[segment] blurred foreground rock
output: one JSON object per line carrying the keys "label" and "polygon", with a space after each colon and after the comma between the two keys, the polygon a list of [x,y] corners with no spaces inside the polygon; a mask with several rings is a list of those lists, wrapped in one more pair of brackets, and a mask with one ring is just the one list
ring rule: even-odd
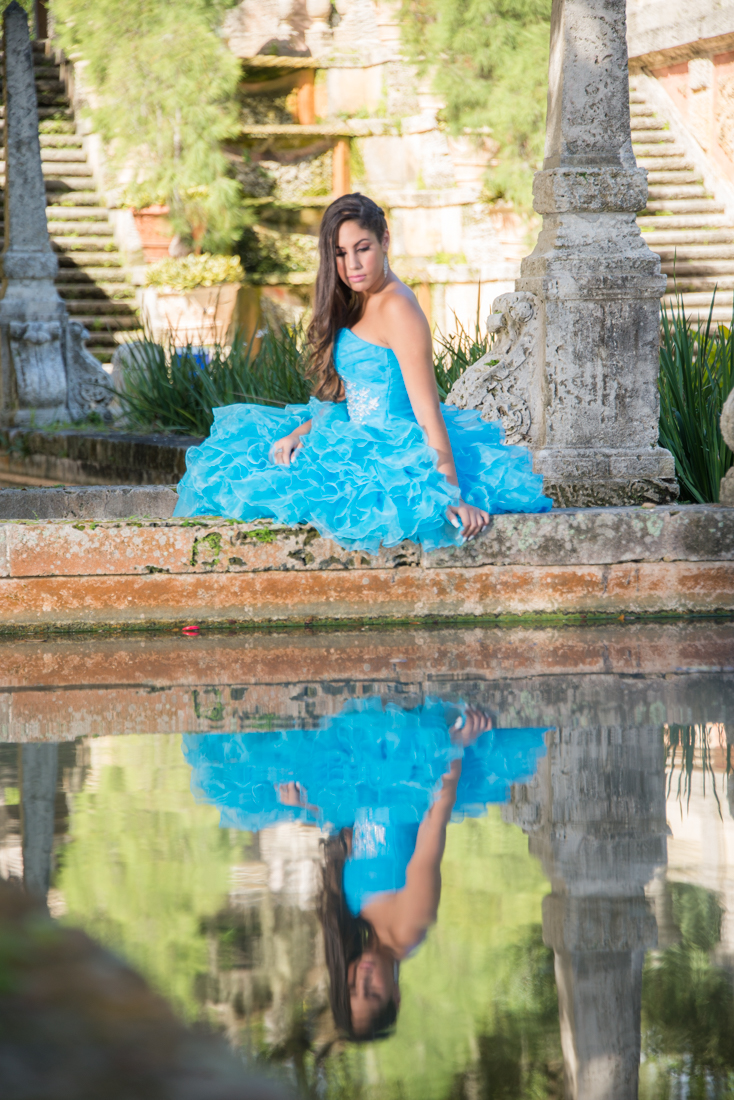
{"label": "blurred foreground rock", "polygon": [[223,1040],[203,1031],[184,1027],[161,996],[155,994],[137,974],[79,930],[60,927],[18,888],[0,881],[0,1081],[3,1100],[209,1100],[283,1100],[293,1094],[267,1081],[250,1076]]}

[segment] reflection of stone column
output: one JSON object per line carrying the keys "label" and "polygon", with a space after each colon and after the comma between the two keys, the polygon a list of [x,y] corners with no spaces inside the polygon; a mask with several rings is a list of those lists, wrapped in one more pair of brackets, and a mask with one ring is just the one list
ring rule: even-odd
{"label": "reflection of stone column", "polygon": [[3,281],[0,296],[0,424],[21,426],[83,416],[93,409],[105,413],[111,399],[103,369],[82,346],[87,333],[79,322],[69,322],[65,306],[53,285],[59,264],[50,244],[46,216],[46,197],[38,130],[38,115],[32,53],[26,14],[15,0],[4,11],[5,171]]}
{"label": "reflection of stone column", "polygon": [[645,950],[656,943],[656,923],[643,888],[666,857],[663,741],[661,731],[654,727],[631,729],[599,728],[560,730],[549,735],[549,751],[530,784],[513,788],[512,803],[506,808],[506,819],[521,825],[530,836],[530,851],[540,859],[553,887],[543,906],[544,940],[554,951],[567,1098],[577,1100],[635,1100],[640,1050],[641,973]]}
{"label": "reflection of stone column", "polygon": [[58,745],[51,743],[26,744],[21,747],[20,783],[22,844],[23,853],[24,883],[26,890],[45,900],[50,884],[58,763]]}
{"label": "reflection of stone column", "polygon": [[672,456],[658,445],[658,392],[659,300],[666,286],[659,259],[647,246],[636,223],[636,212],[645,206],[647,191],[646,173],[637,168],[631,145],[626,37],[625,0],[553,0],[546,144],[543,170],[534,177],[534,207],[544,218],[535,252],[524,260],[516,291],[533,293],[541,302],[542,348],[531,390],[535,468],[546,478],[546,489],[560,505],[630,504],[645,499],[660,501],[674,499],[678,493]]}

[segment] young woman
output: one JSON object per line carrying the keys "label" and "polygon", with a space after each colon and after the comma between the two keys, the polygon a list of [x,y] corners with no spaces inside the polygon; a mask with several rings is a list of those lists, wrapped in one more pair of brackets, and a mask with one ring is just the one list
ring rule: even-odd
{"label": "young woman", "polygon": [[308,522],[344,546],[372,551],[410,538],[428,549],[458,543],[479,533],[487,525],[490,513],[548,511],[552,501],[542,495],[542,477],[533,473],[531,455],[525,448],[504,446],[501,423],[483,421],[477,412],[440,405],[433,370],[431,331],[412,291],[395,276],[388,264],[389,235],[383,211],[368,197],[355,193],[336,200],[325,212],[320,233],[320,256],[313,315],[308,334],[314,395],[308,406],[289,406],[284,410],[241,404],[216,409],[210,439],[187,453],[187,473],[179,485],[176,516],[219,515],[246,520],[269,517],[288,524]]}
{"label": "young woman", "polygon": [[318,910],[323,932],[332,1011],[338,1031],[352,1039],[367,1040],[385,1035],[395,1021],[400,1003],[399,964],[418,947],[437,914],[441,889],[440,865],[449,820],[484,814],[487,804],[506,801],[511,783],[530,777],[545,749],[543,729],[493,729],[486,713],[469,706],[448,704],[430,696],[422,706],[407,711],[372,697],[348,702],[338,715],[322,719],[317,729],[227,734],[184,734],[183,752],[192,769],[191,786],[196,798],[218,806],[221,826],[257,832],[279,822],[296,820],[317,825],[325,831],[323,881]]}

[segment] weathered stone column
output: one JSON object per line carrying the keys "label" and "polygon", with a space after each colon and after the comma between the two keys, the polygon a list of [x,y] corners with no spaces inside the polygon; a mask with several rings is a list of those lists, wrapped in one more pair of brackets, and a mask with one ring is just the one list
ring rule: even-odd
{"label": "weathered stone column", "polygon": [[23,877],[25,889],[45,902],[50,883],[54,828],[55,807],[58,766],[58,745],[53,743],[22,745],[20,750],[21,824],[22,833]]}
{"label": "weathered stone column", "polygon": [[630,728],[599,727],[551,731],[548,753],[530,784],[515,786],[504,817],[522,827],[530,836],[529,850],[540,859],[553,888],[543,905],[543,931],[546,944],[553,947],[567,1100],[634,1100],[637,1094],[640,1047],[641,976],[645,950],[656,943],[656,922],[643,890],[657,868],[666,861],[663,739],[658,727]]}
{"label": "weathered stone column", "polygon": [[65,305],[53,285],[59,265],[49,239],[46,216],[46,198],[39,140],[37,102],[27,16],[16,0],[12,1],[3,14],[5,131],[4,247],[2,255],[2,289],[0,293],[0,425],[46,424],[56,419],[81,418],[94,407],[104,414],[113,395],[106,388],[106,376],[95,359],[82,346],[87,333],[79,322],[69,322]]}
{"label": "weathered stone column", "polygon": [[659,258],[646,246],[634,218],[647,199],[646,172],[635,165],[630,130],[625,0],[553,0],[551,32],[547,129],[544,166],[534,180],[534,207],[544,220],[535,251],[523,261],[517,292],[533,294],[539,301],[539,353],[530,392],[535,469],[546,478],[546,489],[558,504],[584,506],[672,500],[678,493],[672,456],[658,445],[658,392],[659,300],[665,289]]}

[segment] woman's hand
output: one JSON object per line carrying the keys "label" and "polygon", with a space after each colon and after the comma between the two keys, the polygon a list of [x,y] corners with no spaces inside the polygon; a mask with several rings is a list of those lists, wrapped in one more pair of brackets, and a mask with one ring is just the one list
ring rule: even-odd
{"label": "woman's hand", "polygon": [[273,444],[272,453],[273,461],[277,464],[290,466],[291,462],[303,445],[301,436],[298,432],[294,432],[278,440]]}
{"label": "woman's hand", "polygon": [[493,721],[491,715],[484,711],[469,705],[464,710],[451,728],[451,735],[454,742],[465,747],[471,744],[483,733],[489,729],[493,728]]}
{"label": "woman's hand", "polygon": [[449,506],[447,513],[449,521],[456,527],[462,526],[462,535],[466,538],[472,538],[487,526],[490,518],[488,513],[464,502],[460,501],[457,506]]}

